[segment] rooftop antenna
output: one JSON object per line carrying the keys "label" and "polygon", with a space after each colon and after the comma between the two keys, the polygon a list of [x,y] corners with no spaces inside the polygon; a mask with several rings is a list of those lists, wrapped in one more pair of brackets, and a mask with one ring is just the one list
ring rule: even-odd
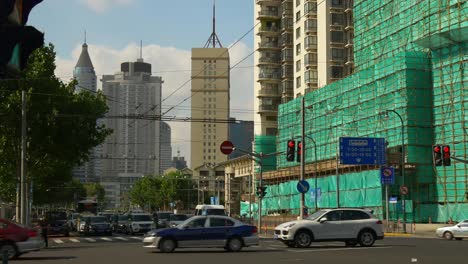
{"label": "rooftop antenna", "polygon": [[86,44],[87,40],[86,29],[84,32],[84,44]]}
{"label": "rooftop antenna", "polygon": [[137,62],[143,62],[142,51],[142,40],[140,40],[140,56],[137,60]]}
{"label": "rooftop antenna", "polygon": [[212,33],[209,38],[204,47],[204,48],[208,48],[211,44],[213,48],[216,48],[217,43],[219,47],[222,48],[222,45],[216,33],[215,26],[215,0],[213,0],[213,29]]}

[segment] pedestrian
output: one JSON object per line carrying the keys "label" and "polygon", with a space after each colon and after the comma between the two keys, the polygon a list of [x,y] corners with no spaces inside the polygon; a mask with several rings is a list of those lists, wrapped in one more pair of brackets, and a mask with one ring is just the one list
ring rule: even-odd
{"label": "pedestrian", "polygon": [[47,247],[48,249],[48,234],[49,224],[46,218],[44,217],[42,217],[40,221],[41,233],[41,235],[44,241],[46,249]]}

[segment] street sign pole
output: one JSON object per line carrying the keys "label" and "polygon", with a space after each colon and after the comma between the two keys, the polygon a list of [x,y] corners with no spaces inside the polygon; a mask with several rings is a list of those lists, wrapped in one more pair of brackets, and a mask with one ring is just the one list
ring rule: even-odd
{"label": "street sign pole", "polygon": [[388,188],[388,184],[385,185],[385,189],[386,205],[386,212],[387,228],[387,233],[389,229],[389,203]]}
{"label": "street sign pole", "polygon": [[[300,165],[300,181],[304,181],[305,167],[305,163],[304,165],[305,159],[305,148],[306,150],[305,143],[305,102],[304,95],[301,100],[301,151],[300,156],[301,154]],[[304,219],[305,196],[305,193],[302,192],[300,198],[300,219]]]}

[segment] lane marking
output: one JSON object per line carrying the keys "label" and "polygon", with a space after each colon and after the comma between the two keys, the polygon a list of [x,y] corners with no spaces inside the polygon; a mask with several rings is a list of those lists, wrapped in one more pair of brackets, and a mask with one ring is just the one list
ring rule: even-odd
{"label": "lane marking", "polygon": [[123,237],[115,237],[115,239],[124,240],[122,241],[127,241],[129,240]]}
{"label": "lane marking", "polygon": [[102,240],[108,241],[112,241],[113,240],[107,237],[101,237]]}
{"label": "lane marking", "polygon": [[90,242],[96,242],[96,240],[91,238],[83,238],[86,240]]}
{"label": "lane marking", "polygon": [[61,244],[65,242],[60,239],[54,239],[54,242],[58,244]]}
{"label": "lane marking", "polygon": [[139,240],[143,240],[143,238],[139,237],[130,237],[133,239]]}
{"label": "lane marking", "polygon": [[80,243],[80,241],[79,240],[74,238],[70,238],[69,240],[75,243]]}

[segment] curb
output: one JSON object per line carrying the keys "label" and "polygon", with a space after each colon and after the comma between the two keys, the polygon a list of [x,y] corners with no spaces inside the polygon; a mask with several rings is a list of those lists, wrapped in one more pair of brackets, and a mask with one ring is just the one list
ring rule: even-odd
{"label": "curb", "polygon": [[403,233],[384,233],[384,236],[387,237],[410,237],[414,236],[413,234]]}

